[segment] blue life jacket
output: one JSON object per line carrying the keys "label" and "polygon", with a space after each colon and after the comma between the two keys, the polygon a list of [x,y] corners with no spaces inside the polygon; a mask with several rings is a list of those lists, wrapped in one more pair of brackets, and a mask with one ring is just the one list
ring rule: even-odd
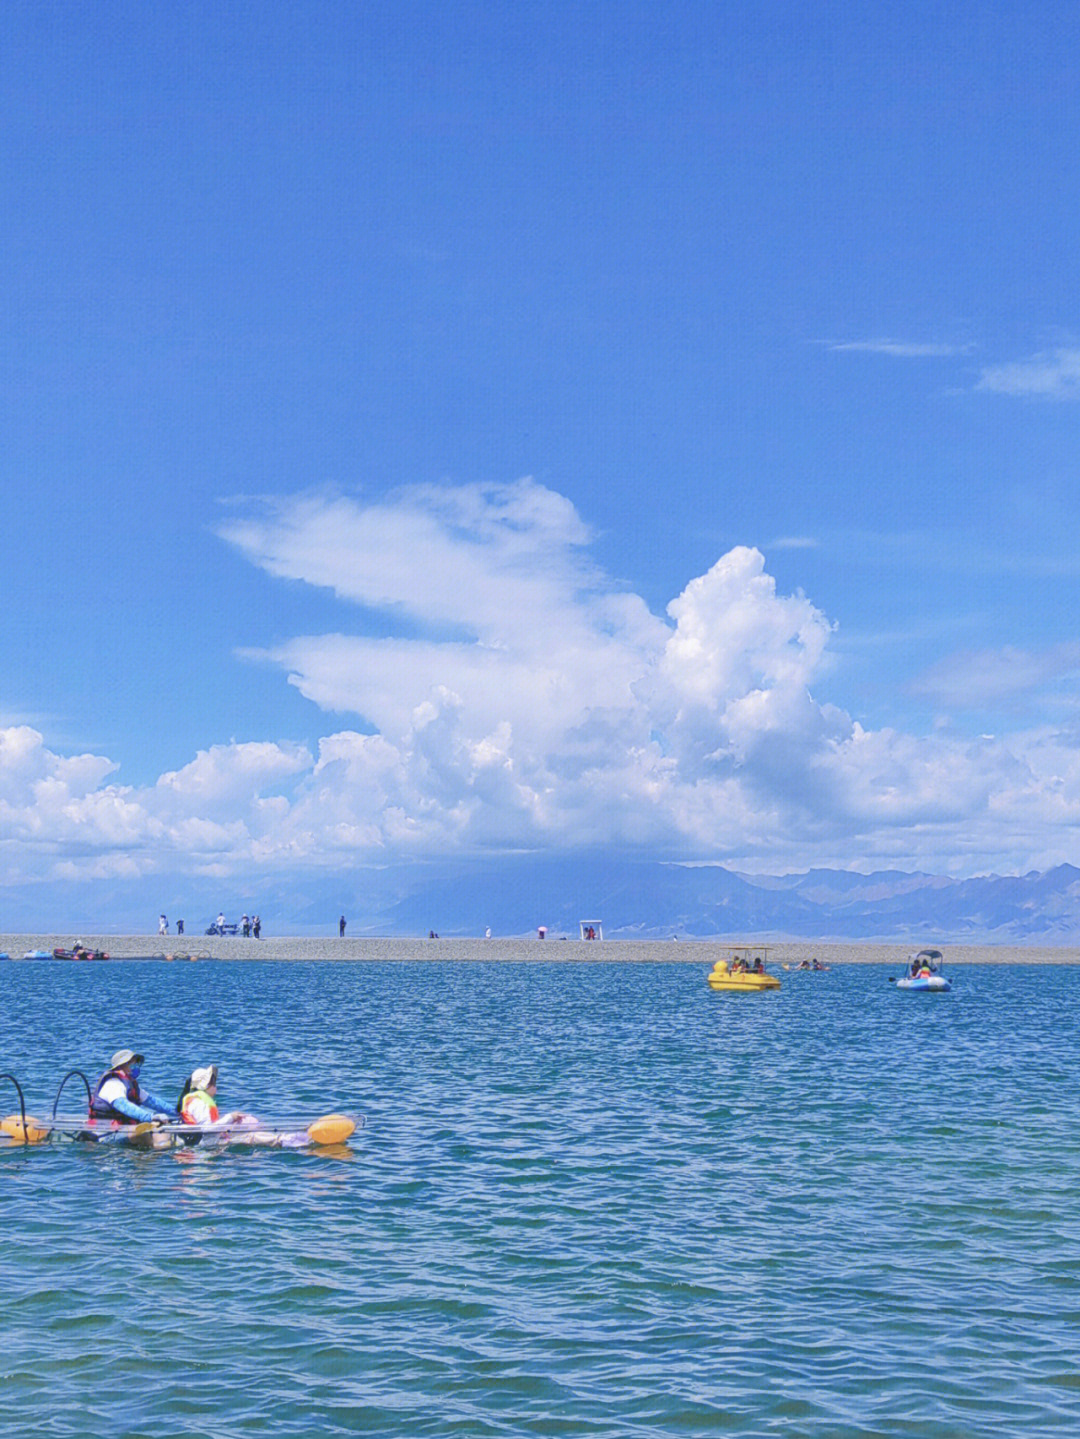
{"label": "blue life jacket", "polygon": [[109,1102],[102,1099],[100,1093],[104,1084],[111,1078],[119,1078],[125,1084],[126,1098],[135,1105],[143,1103],[137,1080],[123,1069],[108,1070],[99,1080],[89,1106],[90,1118],[115,1120],[128,1125],[137,1122],[112,1106]]}

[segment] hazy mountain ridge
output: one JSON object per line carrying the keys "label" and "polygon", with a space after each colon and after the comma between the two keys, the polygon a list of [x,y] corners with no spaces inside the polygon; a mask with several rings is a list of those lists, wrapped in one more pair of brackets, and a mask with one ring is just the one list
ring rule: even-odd
{"label": "hazy mountain ridge", "polygon": [[281,881],[262,879],[239,893],[227,882],[181,876],[162,877],[148,903],[145,882],[69,888],[61,906],[46,905],[43,890],[27,886],[8,893],[0,904],[0,928],[12,933],[155,933],[158,912],[166,912],[175,935],[175,919],[184,915],[190,944],[203,938],[204,927],[221,908],[231,920],[258,911],[266,934],[336,935],[339,915],[346,914],[349,935],[424,936],[432,929],[442,935],[526,935],[545,925],[550,936],[577,935],[581,920],[600,920],[608,937],[653,939],[745,937],[853,941],[1074,945],[1080,943],[1080,869],[1069,864],[1016,876],[989,875],[956,880],[935,874],[887,870],[867,874],[820,869],[789,875],[750,875],[721,867],[595,857],[549,858],[520,855],[485,860],[433,862],[324,875],[295,874]]}
{"label": "hazy mountain ridge", "polygon": [[384,917],[394,932],[481,932],[489,923],[495,933],[525,933],[543,923],[551,934],[577,934],[581,919],[601,919],[607,936],[631,938],[760,936],[809,939],[1070,944],[1080,941],[1080,869],[1067,865],[1019,876],[993,875],[957,880],[939,875],[890,871],[867,874],[821,870],[789,876],[750,876],[719,867],[601,861],[534,861],[499,867],[500,884],[480,884],[456,878],[402,898]]}

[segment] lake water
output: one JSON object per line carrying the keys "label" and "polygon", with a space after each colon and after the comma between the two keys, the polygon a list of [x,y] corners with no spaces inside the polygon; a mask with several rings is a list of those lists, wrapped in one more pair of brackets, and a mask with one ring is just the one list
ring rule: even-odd
{"label": "lake water", "polygon": [[174,1436],[599,1436],[622,1439],[712,1435],[893,1436],[1068,1435],[1080,1430],[1080,968],[962,967],[945,997],[897,993],[878,964],[786,976],[779,994],[717,995],[705,985],[706,964],[221,963],[0,966],[0,1066],[22,1079],[32,1113],[48,1114],[61,1076],[74,1065],[96,1074],[118,1046],[145,1050],[144,1081],[170,1095],[197,1062],[221,1065],[220,1102],[264,1114],[363,1112],[368,1122],[344,1157],[285,1151],[148,1153],[59,1144],[0,1153],[2,1344],[0,1348],[0,1434],[144,1439]]}

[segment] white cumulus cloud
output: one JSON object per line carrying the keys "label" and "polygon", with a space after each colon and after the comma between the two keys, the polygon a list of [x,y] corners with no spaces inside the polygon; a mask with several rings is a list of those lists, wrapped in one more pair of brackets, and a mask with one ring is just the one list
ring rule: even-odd
{"label": "white cumulus cloud", "polygon": [[[275,668],[327,717],[317,749],[273,739],[211,747],[146,787],[121,786],[106,756],[58,754],[28,725],[0,728],[0,842],[6,882],[152,874],[172,869],[210,876],[272,874],[421,857],[604,847],[666,857],[711,859],[764,870],[853,863],[965,870],[1068,858],[1080,815],[1080,738],[1062,727],[965,742],[943,730],[927,736],[864,728],[826,698],[834,624],[803,593],[781,594],[760,550],[739,546],[689,582],[660,615],[602,571],[590,555],[592,533],[568,500],[531,480],[511,485],[413,488],[369,503],[358,495],[302,495],[243,505],[221,534],[255,565],[286,582],[325,589],[341,602],[334,633],[300,634],[244,655]],[[972,657],[959,688],[992,693],[1024,667],[1013,657]],[[1035,679],[1076,664],[1073,647],[1028,662]],[[923,684],[945,691],[949,676],[929,674]]]}

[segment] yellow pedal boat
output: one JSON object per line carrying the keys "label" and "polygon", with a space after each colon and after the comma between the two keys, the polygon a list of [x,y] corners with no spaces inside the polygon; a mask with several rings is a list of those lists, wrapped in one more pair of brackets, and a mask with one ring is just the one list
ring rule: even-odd
{"label": "yellow pedal boat", "polygon": [[707,977],[708,985],[715,990],[742,992],[746,993],[781,989],[780,979],[766,971],[767,949],[734,949],[728,958],[717,959]]}

